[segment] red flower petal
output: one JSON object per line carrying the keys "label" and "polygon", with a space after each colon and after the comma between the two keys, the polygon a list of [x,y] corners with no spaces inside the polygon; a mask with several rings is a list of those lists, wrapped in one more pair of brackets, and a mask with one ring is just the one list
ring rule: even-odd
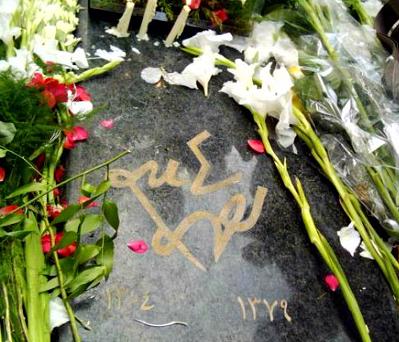
{"label": "red flower petal", "polygon": [[254,151],[258,153],[265,153],[265,149],[263,144],[261,140],[251,139],[247,141],[249,147]]}
{"label": "red flower petal", "polygon": [[47,253],[50,252],[51,248],[51,241],[50,234],[46,234],[41,237],[41,241],[42,249],[43,253]]}
{"label": "red flower petal", "polygon": [[60,215],[64,208],[61,206],[59,206],[47,205],[47,212],[48,216],[52,219],[54,219]]}
{"label": "red flower petal", "polygon": [[65,167],[64,169],[63,165],[60,165],[55,169],[54,174],[54,178],[56,181],[58,183],[62,181],[65,173]]}
{"label": "red flower petal", "polygon": [[137,241],[132,241],[127,244],[129,245],[127,245],[129,249],[138,254],[143,254],[147,252],[149,248],[145,241],[143,240],[135,240]]}
{"label": "red flower petal", "polygon": [[55,188],[53,191],[53,195],[57,197],[60,196],[61,192],[62,191],[58,188]]}
{"label": "red flower petal", "polygon": [[[0,208],[0,215],[3,216],[7,215],[19,207],[18,205],[9,205],[2,208]],[[21,208],[14,213],[22,215],[23,214],[23,210]]]}
{"label": "red flower petal", "polygon": [[38,72],[35,72],[33,77],[29,83],[26,85],[29,87],[33,87],[37,89],[44,87],[44,79],[42,74]]}
{"label": "red flower petal", "polygon": [[86,90],[86,88],[80,85],[76,85],[75,88],[75,94],[74,101],[91,101],[91,96]]}
{"label": "red flower petal", "polygon": [[329,274],[325,276],[324,281],[327,286],[330,290],[334,292],[338,289],[339,285],[339,280],[333,274]]}
{"label": "red flower petal", "polygon": [[112,129],[114,124],[113,119],[105,119],[107,120],[102,120],[100,123],[101,126],[107,129]]}
{"label": "red flower petal", "polygon": [[[78,243],[74,242],[69,245],[61,249],[57,250],[58,255],[62,257],[67,257],[71,255],[76,251],[77,244]],[[43,253],[49,253],[51,249],[51,238],[49,234],[44,234],[41,239],[42,249]],[[55,238],[55,244],[59,243],[61,241],[64,234],[63,232],[57,232]]]}
{"label": "red flower petal", "polygon": [[3,182],[4,181],[6,176],[6,172],[4,168],[2,167],[0,167],[0,182]]}
{"label": "red flower petal", "polygon": [[43,153],[41,154],[37,157],[35,161],[35,165],[38,170],[41,170],[43,168],[45,161],[45,154]]}
{"label": "red flower petal", "polygon": [[[88,201],[90,200],[90,198],[85,196],[80,196],[78,200],[78,201],[79,204],[83,204]],[[95,202],[90,203],[87,207],[87,208],[98,207],[99,205],[98,203],[94,201]]]}
{"label": "red flower petal", "polygon": [[57,102],[56,103],[56,99],[52,92],[51,92],[47,90],[44,90],[41,92],[44,103],[46,103],[47,104],[50,109],[51,107],[51,109],[55,107]]}
{"label": "red flower petal", "polygon": [[45,90],[46,90],[52,93],[57,103],[63,102],[67,102],[68,98],[67,92],[68,88],[65,84],[62,84],[58,82],[58,80],[51,78],[46,78],[45,81]]}
{"label": "red flower petal", "polygon": [[219,25],[229,19],[227,11],[225,9],[221,9],[212,12],[216,19],[217,19],[217,23],[213,23],[215,24],[219,24]]}
{"label": "red flower petal", "polygon": [[74,148],[75,148],[75,144],[68,135],[67,137],[66,135],[66,141],[65,139],[63,147],[66,149],[71,150]]}
{"label": "red flower petal", "polygon": [[73,142],[75,142],[84,141],[88,139],[89,135],[86,129],[80,126],[75,126],[70,130],[64,131],[66,138]]}
{"label": "red flower petal", "polygon": [[185,0],[185,3],[189,6],[191,10],[195,10],[199,8],[201,3],[201,0]]}

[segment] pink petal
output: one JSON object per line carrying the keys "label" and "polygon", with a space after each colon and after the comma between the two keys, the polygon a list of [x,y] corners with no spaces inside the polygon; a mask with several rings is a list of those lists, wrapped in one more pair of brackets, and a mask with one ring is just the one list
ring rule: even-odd
{"label": "pink petal", "polygon": [[339,285],[339,280],[333,274],[329,274],[325,276],[324,281],[327,286],[330,290],[334,292],[338,289]]}
{"label": "pink petal", "polygon": [[[79,204],[83,204],[88,201],[90,200],[90,198],[85,196],[80,196],[78,200],[78,201]],[[97,207],[100,205],[95,201],[94,201],[88,205],[87,208]]]}
{"label": "pink petal", "polygon": [[139,254],[143,254],[147,252],[149,247],[148,246],[144,240],[135,240],[137,241],[132,241],[127,244],[128,248],[134,252]]}
{"label": "pink petal", "polygon": [[80,126],[77,126],[73,127],[73,141],[82,141],[87,140],[89,135],[86,129]]}
{"label": "pink petal", "polygon": [[6,176],[6,172],[4,168],[2,167],[0,167],[0,182],[3,182],[5,180]]}
{"label": "pink petal", "polygon": [[107,120],[102,120],[100,123],[101,126],[107,129],[112,129],[114,124],[113,119],[105,119]]}
{"label": "pink petal", "polygon": [[251,139],[247,141],[249,147],[254,151],[258,153],[265,153],[265,149],[263,144],[261,140],[260,140]]}

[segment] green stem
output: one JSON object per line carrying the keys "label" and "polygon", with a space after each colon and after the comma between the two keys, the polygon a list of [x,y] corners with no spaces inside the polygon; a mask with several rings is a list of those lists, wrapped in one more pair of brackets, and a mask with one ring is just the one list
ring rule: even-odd
{"label": "green stem", "polygon": [[10,308],[8,294],[7,288],[4,282],[2,282],[2,289],[5,307],[5,326],[6,330],[7,342],[11,342],[13,341],[11,329],[10,314]]}
{"label": "green stem", "polygon": [[69,178],[59,183],[55,186],[44,192],[39,195],[36,196],[22,205],[7,214],[8,215],[12,214],[20,210],[25,208],[39,199],[44,196],[45,196],[57,188],[61,187],[81,177],[91,173],[114,162],[119,159],[131,152],[128,150],[125,151],[117,155],[111,159],[95,166]]}
{"label": "green stem", "polygon": [[26,298],[25,305],[28,322],[28,334],[30,342],[50,342],[50,330],[48,322],[49,311],[49,297],[47,293],[40,293],[40,289],[46,282],[46,277],[41,275],[42,272],[45,266],[45,262],[41,244],[41,234],[34,213],[28,213],[28,217],[25,220],[25,229],[32,232],[25,238],[25,252],[26,274]]}
{"label": "green stem", "polygon": [[294,198],[301,210],[302,219],[310,241],[314,244],[325,262],[330,269],[338,279],[340,284],[342,293],[350,311],[363,341],[367,342],[371,341],[368,330],[358,304],[344,272],[333,250],[316,226],[313,219],[307,199],[299,179],[297,179],[295,187],[288,172],[286,162],[283,163],[276,154],[273,149],[268,138],[268,130],[264,119],[260,117],[257,113],[253,113],[255,121],[258,126],[258,131],[260,135],[266,151],[272,158],[275,164],[283,182]]}
{"label": "green stem", "polygon": [[11,150],[2,145],[0,145],[0,149],[4,150],[13,155],[17,157],[26,163],[29,167],[35,171],[38,175],[43,176],[40,171],[36,169],[36,167],[28,160],[26,158]]}
{"label": "green stem", "polygon": [[305,134],[307,138],[306,142],[309,144],[309,148],[316,153],[318,157],[316,159],[326,175],[334,186],[338,193],[344,206],[344,208],[347,214],[354,223],[366,246],[369,251],[378,264],[383,273],[390,285],[395,297],[399,300],[399,280],[396,274],[391,274],[390,270],[392,267],[390,258],[385,258],[383,253],[381,256],[376,249],[366,228],[366,224],[369,228],[371,225],[365,215],[359,215],[360,206],[354,206],[353,201],[353,196],[349,191],[337,174],[333,166],[323,145],[304,115],[299,109],[294,106],[293,109],[294,114],[298,120],[297,126],[303,134]]}

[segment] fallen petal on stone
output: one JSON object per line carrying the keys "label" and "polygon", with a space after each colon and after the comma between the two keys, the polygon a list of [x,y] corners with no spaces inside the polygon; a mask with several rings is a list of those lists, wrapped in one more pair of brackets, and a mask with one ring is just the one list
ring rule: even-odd
{"label": "fallen petal on stone", "polygon": [[262,141],[261,140],[251,139],[247,141],[249,147],[254,151],[258,153],[265,153],[265,149]]}
{"label": "fallen petal on stone", "polygon": [[112,129],[114,124],[113,119],[104,119],[106,120],[102,120],[100,123],[101,126],[107,129]]}
{"label": "fallen petal on stone", "polygon": [[327,286],[330,290],[334,292],[338,289],[339,285],[339,282],[337,278],[333,274],[329,274],[325,276],[324,281]]}
{"label": "fallen petal on stone", "polygon": [[146,82],[152,84],[159,82],[162,76],[162,71],[160,68],[152,67],[147,67],[141,71],[141,78]]}
{"label": "fallen petal on stone", "polygon": [[147,252],[149,247],[148,246],[144,240],[135,240],[137,241],[132,241],[127,244],[128,248],[134,252],[139,254],[143,254]]}
{"label": "fallen petal on stone", "polygon": [[353,257],[357,249],[361,242],[361,239],[359,233],[355,230],[353,221],[348,226],[341,228],[337,233],[338,236],[342,247],[348,251],[351,255]]}

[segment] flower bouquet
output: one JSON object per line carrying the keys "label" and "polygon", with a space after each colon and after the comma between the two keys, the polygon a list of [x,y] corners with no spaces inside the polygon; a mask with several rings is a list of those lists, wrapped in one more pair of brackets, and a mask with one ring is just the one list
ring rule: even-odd
{"label": "flower bouquet", "polygon": [[[123,152],[110,160],[65,179],[65,152],[88,139],[88,133],[80,124],[94,113],[90,95],[85,88],[77,83],[87,78],[110,70],[121,62],[112,61],[102,66],[75,74],[76,70],[89,67],[83,50],[75,47],[79,40],[72,34],[78,23],[76,13],[79,8],[77,1],[72,0],[63,2],[22,0],[18,1],[3,1],[0,5],[2,30],[1,35],[0,90],[0,255],[2,262],[0,269],[0,340],[13,341],[50,341],[51,329],[69,321],[75,342],[80,340],[77,325],[80,319],[75,316],[70,303],[75,298],[88,289],[97,285],[108,276],[112,268],[113,243],[119,223],[117,206],[105,196],[110,186],[108,178],[96,185],[85,182],[85,176],[99,169],[104,168],[127,153]],[[81,197],[74,203],[68,203],[64,195],[64,185],[81,178]],[[48,11],[54,14],[50,18]]]}

